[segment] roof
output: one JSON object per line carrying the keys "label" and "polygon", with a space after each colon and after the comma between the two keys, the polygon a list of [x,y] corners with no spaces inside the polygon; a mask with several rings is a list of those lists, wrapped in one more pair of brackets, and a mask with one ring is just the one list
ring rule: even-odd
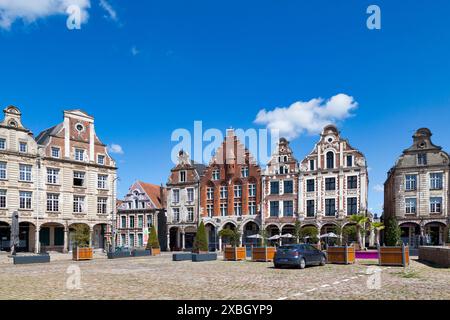
{"label": "roof", "polygon": [[[142,181],[138,181],[139,185],[140,185],[151,200],[158,209],[163,209],[164,207],[164,199],[161,199],[161,186],[143,182]],[[165,194],[166,190],[167,189],[163,188],[163,197],[165,197]]]}
{"label": "roof", "polygon": [[195,162],[193,162],[193,165],[199,176],[202,176],[203,174],[206,169],[206,165],[197,163]]}
{"label": "roof", "polygon": [[43,131],[35,138],[37,139],[35,139],[38,144],[43,145],[45,144],[50,136],[54,136],[55,135],[60,131],[63,124],[61,123],[57,125]]}

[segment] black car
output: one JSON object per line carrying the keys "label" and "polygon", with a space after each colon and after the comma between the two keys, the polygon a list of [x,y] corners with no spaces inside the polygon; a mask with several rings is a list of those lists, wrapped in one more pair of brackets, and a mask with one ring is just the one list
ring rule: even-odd
{"label": "black car", "polygon": [[303,270],[306,266],[313,265],[317,265],[324,266],[327,261],[327,257],[325,253],[317,249],[309,244],[295,244],[291,245],[287,245],[281,246],[277,249],[274,259],[274,265],[276,269],[282,266],[296,266]]}

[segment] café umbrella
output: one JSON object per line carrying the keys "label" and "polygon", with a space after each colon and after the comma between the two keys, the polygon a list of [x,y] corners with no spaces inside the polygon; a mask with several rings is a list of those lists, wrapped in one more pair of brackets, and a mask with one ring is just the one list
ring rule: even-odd
{"label": "caf\u00e9 umbrella", "polygon": [[264,239],[264,237],[259,234],[256,234],[252,235],[246,237],[249,239]]}

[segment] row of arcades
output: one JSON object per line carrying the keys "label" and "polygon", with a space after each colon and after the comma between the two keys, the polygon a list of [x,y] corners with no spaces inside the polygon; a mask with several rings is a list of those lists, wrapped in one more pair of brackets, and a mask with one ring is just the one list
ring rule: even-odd
{"label": "row of arcades", "polygon": [[[78,224],[83,224],[89,228],[90,245],[97,249],[105,249],[109,238],[107,224],[102,224],[88,225],[84,223],[72,223],[66,226],[60,223],[55,222],[39,223],[39,252],[47,252],[51,251],[64,252],[70,251],[74,244],[73,237],[74,227]],[[36,252],[36,225],[38,222],[23,221],[19,223],[19,245],[16,251],[23,252]],[[0,220],[0,251],[10,251],[11,226],[8,222]]]}

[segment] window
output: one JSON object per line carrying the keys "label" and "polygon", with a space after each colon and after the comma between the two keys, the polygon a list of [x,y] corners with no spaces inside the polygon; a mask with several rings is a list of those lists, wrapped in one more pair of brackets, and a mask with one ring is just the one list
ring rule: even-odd
{"label": "window", "polygon": [[0,178],[1,180],[5,180],[7,177],[7,163],[5,162],[0,162]]}
{"label": "window", "polygon": [[418,165],[427,165],[427,154],[425,153],[421,153],[417,155],[417,161]]}
{"label": "window", "polygon": [[50,184],[58,184],[59,178],[58,180],[59,174],[59,169],[49,168],[47,168],[47,183]]}
{"label": "window", "polygon": [[141,215],[139,215],[138,218],[138,228],[143,228],[144,224],[143,218],[145,217]]}
{"label": "window", "polygon": [[179,174],[179,182],[186,182],[186,171],[180,171]]}
{"label": "window", "polygon": [[126,216],[121,216],[121,228],[124,229],[126,228]]}
{"label": "window", "polygon": [[356,176],[348,176],[347,179],[347,188],[350,189],[357,189],[358,185],[358,177]]}
{"label": "window", "polygon": [[30,165],[19,164],[19,180],[22,181],[31,182],[32,180],[32,166]]}
{"label": "window", "polygon": [[256,195],[256,184],[249,184],[248,187],[248,196],[251,197],[255,197]]}
{"label": "window", "polygon": [[129,218],[129,227],[131,228],[135,228],[135,218],[132,214]]}
{"label": "window", "polygon": [[19,152],[24,153],[28,152],[27,151],[27,143],[25,142],[20,142],[19,145]]}
{"label": "window", "polygon": [[[220,212],[221,216],[227,216],[227,204],[225,203],[221,203],[220,206]],[[210,217],[212,217],[212,214],[211,216],[207,215]]]}
{"label": "window", "polygon": [[107,185],[108,175],[100,175],[99,173],[98,178],[98,189],[107,189]]}
{"label": "window", "polygon": [[153,224],[153,216],[151,215],[147,215],[147,228],[150,228]]}
{"label": "window", "polygon": [[228,195],[228,190],[227,186],[221,186],[220,189],[220,198],[223,199],[227,199]]}
{"label": "window", "polygon": [[80,149],[75,149],[75,160],[78,161],[84,161],[84,150]]}
{"label": "window", "polygon": [[97,161],[99,165],[104,165],[105,163],[105,156],[103,155],[98,155],[97,157]]}
{"label": "window", "polygon": [[315,215],[315,205],[314,200],[307,200],[307,217],[314,217]]}
{"label": "window", "polygon": [[416,212],[417,201],[416,198],[406,198],[405,201],[405,213],[408,214],[415,214]]}
{"label": "window", "polygon": [[277,201],[270,201],[270,216],[273,217],[278,217],[279,215],[279,202]]}
{"label": "window", "polygon": [[193,222],[194,220],[194,208],[192,207],[188,207],[187,210],[187,221],[189,222]]}
{"label": "window", "polygon": [[348,215],[352,215],[357,214],[357,198],[355,197],[349,197],[351,198],[347,198],[347,213]]}
{"label": "window", "polygon": [[309,169],[312,171],[316,170],[315,169],[315,162],[314,160],[310,160],[309,163]]}
{"label": "window", "polygon": [[406,191],[411,191],[416,190],[417,182],[417,176],[415,175],[406,175],[405,178],[405,187]]}
{"label": "window", "polygon": [[280,166],[279,171],[280,174],[288,174],[289,172],[288,168],[285,166]]}
{"label": "window", "polygon": [[325,216],[334,216],[336,215],[335,200],[336,199],[325,199]]}
{"label": "window", "polygon": [[289,181],[284,181],[284,193],[287,194],[292,194],[293,192],[293,181],[291,180],[287,180]]}
{"label": "window", "polygon": [[249,168],[247,167],[242,167],[241,170],[241,177],[244,178],[248,177],[249,173]]}
{"label": "window", "polygon": [[130,235],[129,233],[129,245],[130,247],[134,247],[135,245],[135,236],[132,232]]}
{"label": "window", "polygon": [[100,214],[107,214],[107,201],[108,199],[104,197],[99,197],[97,200],[97,213]]}
{"label": "window", "polygon": [[50,212],[58,212],[59,210],[59,195],[57,194],[53,194],[49,193],[48,195],[47,193],[47,211]]}
{"label": "window", "polygon": [[0,138],[0,150],[5,150],[6,148],[6,139]]}
{"label": "window", "polygon": [[19,191],[19,207],[20,209],[29,210],[32,208],[32,192]]}
{"label": "window", "polygon": [[178,208],[174,208],[172,209],[173,211],[173,218],[174,222],[179,222],[180,220],[180,209]]}
{"label": "window", "polygon": [[84,186],[85,178],[85,173],[83,172],[79,172],[75,171],[74,174],[73,185],[78,187],[82,187]]}
{"label": "window", "polygon": [[194,189],[192,188],[188,188],[187,191],[187,201],[189,202],[193,202],[194,200]]}
{"label": "window", "polygon": [[336,190],[336,179],[334,178],[326,178],[325,181],[325,190],[328,191]]}
{"label": "window", "polygon": [[283,216],[288,217],[292,217],[293,215],[293,201],[283,201]]}
{"label": "window", "polygon": [[330,151],[328,153],[327,151],[326,157],[327,169],[333,169],[334,167],[334,153]]}
{"label": "window", "polygon": [[138,235],[138,245],[139,247],[143,247],[143,235],[144,234],[140,233]]}
{"label": "window", "polygon": [[180,194],[179,189],[176,189],[172,190],[172,202],[175,204],[179,203],[180,198]]}
{"label": "window", "polygon": [[430,173],[430,189],[435,190],[441,190],[443,185],[443,174],[441,173]]}
{"label": "window", "polygon": [[121,245],[124,246],[126,245],[126,235],[125,234],[121,234]]}
{"label": "window", "polygon": [[234,197],[237,198],[241,198],[242,196],[242,186],[240,185],[235,185],[234,188]]}
{"label": "window", "polygon": [[52,147],[51,150],[51,156],[54,158],[59,158],[60,156],[60,149],[56,147]]}
{"label": "window", "polygon": [[347,155],[346,160],[347,158],[347,167],[352,167],[353,165],[353,156],[351,155]]}
{"label": "window", "polygon": [[208,204],[207,207],[207,213],[208,217],[213,217],[214,211],[214,209],[213,204]]}
{"label": "window", "polygon": [[207,200],[213,200],[214,198],[214,188],[210,187],[208,187],[207,190]]}
{"label": "window", "polygon": [[256,215],[256,202],[254,201],[249,201],[249,215]]}
{"label": "window", "polygon": [[73,212],[76,213],[83,213],[84,211],[85,197],[83,196],[74,196],[73,200]]}
{"label": "window", "polygon": [[215,180],[219,180],[220,178],[220,171],[216,169],[214,171],[213,169],[212,175],[212,179]]}
{"label": "window", "polygon": [[442,198],[440,197],[431,197],[430,200],[430,212],[433,213],[441,213],[442,211]]}
{"label": "window", "polygon": [[279,182],[277,181],[272,181],[274,182],[270,182],[270,194],[279,194]]}
{"label": "window", "polygon": [[4,208],[3,209],[7,207],[7,191],[5,190],[0,190],[0,208]]}
{"label": "window", "polygon": [[315,180],[313,179],[309,179],[306,181],[307,183],[306,187],[307,191],[308,192],[314,192],[315,190]]}
{"label": "window", "polygon": [[242,206],[241,202],[234,202],[234,215],[239,216],[243,215],[242,214]]}

